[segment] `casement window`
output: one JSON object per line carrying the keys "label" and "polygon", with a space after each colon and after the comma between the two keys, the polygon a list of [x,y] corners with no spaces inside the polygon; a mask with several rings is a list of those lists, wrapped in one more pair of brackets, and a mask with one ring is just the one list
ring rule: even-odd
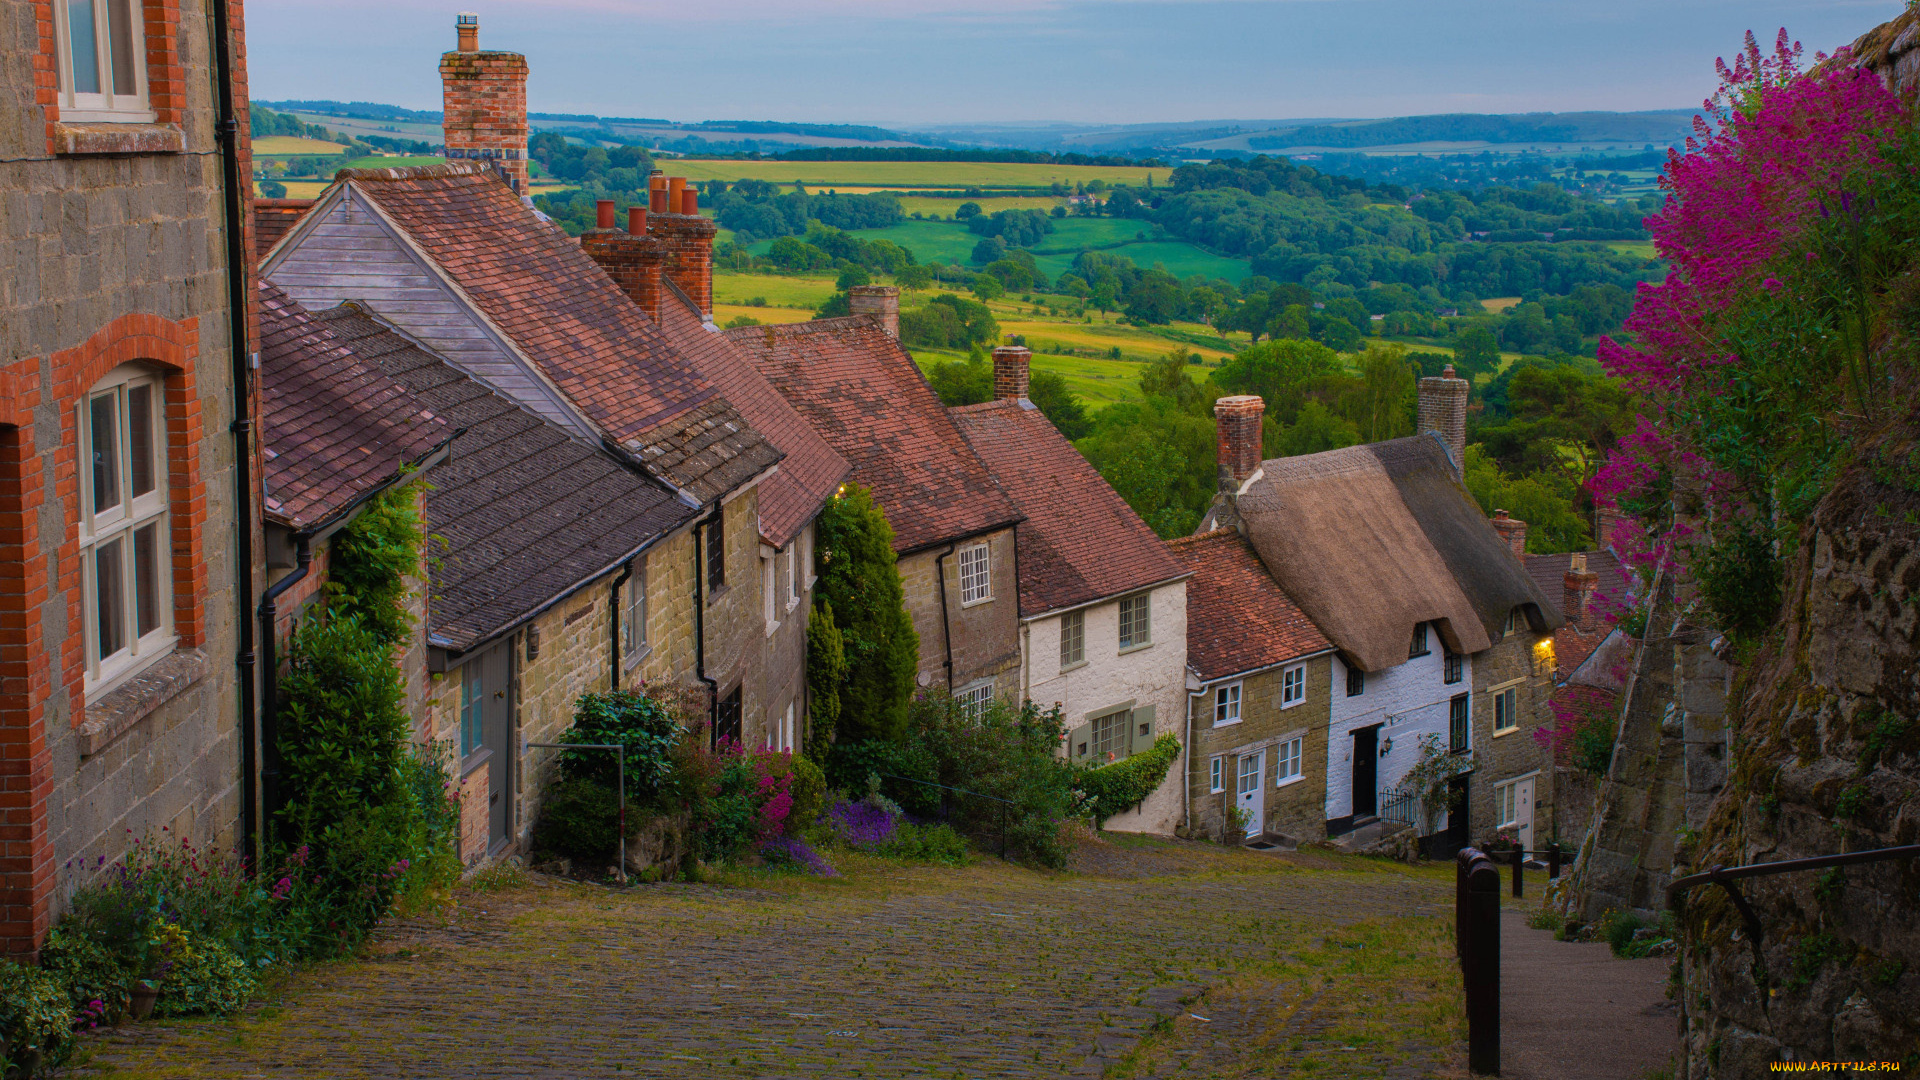
{"label": "casement window", "polygon": [[1469,740],[1470,696],[1464,694],[1452,698],[1449,704],[1449,751],[1456,754],[1465,753],[1470,749]]}
{"label": "casement window", "polygon": [[800,599],[802,586],[800,581],[797,554],[798,541],[789,544],[782,554],[786,584],[786,608],[790,611],[797,605]]}
{"label": "casement window", "polygon": [[983,543],[960,549],[958,554],[962,606],[984,602],[992,599],[992,590],[989,546]]}
{"label": "casement window", "polygon": [[1493,727],[1495,734],[1501,734],[1516,729],[1518,725],[1517,709],[1517,688],[1508,688],[1493,694],[1494,723]]}
{"label": "casement window", "polygon": [[637,560],[632,574],[624,587],[626,591],[621,619],[621,641],[623,658],[630,664],[640,658],[648,647],[647,604],[647,570],[644,558]]}
{"label": "casement window", "polygon": [[1289,708],[1305,702],[1305,664],[1300,664],[1282,669],[1281,708]]}
{"label": "casement window", "polygon": [[960,705],[965,714],[970,717],[978,716],[994,698],[994,685],[991,679],[978,681],[963,688],[955,693],[955,699]]}
{"label": "casement window", "polygon": [[1276,754],[1276,787],[1284,786],[1290,781],[1301,779],[1303,775],[1303,764],[1302,759],[1304,735],[1297,735],[1278,743]]}
{"label": "casement window", "polygon": [[1101,762],[1119,760],[1130,755],[1132,739],[1132,710],[1124,710],[1106,716],[1095,718],[1092,722],[1092,751],[1095,760]]}
{"label": "casement window", "polygon": [[1085,662],[1085,610],[1067,613],[1061,617],[1059,660],[1061,669],[1077,666]]}
{"label": "casement window", "polygon": [[1513,781],[1495,786],[1496,829],[1514,826],[1518,823],[1518,808],[1517,799],[1518,781]]}
{"label": "casement window", "polygon": [[1213,756],[1210,761],[1210,793],[1222,793],[1225,789],[1225,759],[1221,756]]}
{"label": "casement window", "polygon": [[167,490],[162,412],[162,385],[158,376],[135,365],[125,365],[106,376],[77,406],[79,439],[83,454],[79,532],[86,653],[86,687],[89,692],[103,689],[167,654],[174,644]]}
{"label": "casement window", "polygon": [[485,697],[481,684],[481,665],[477,663],[468,663],[461,668],[460,741],[460,756],[465,759],[481,746],[483,735],[483,705]]}
{"label": "casement window", "polygon": [[1409,659],[1428,655],[1430,651],[1428,639],[1428,626],[1427,622],[1420,622],[1414,628],[1409,653]]}
{"label": "casement window", "polygon": [[794,706],[790,701],[783,713],[770,716],[765,742],[766,749],[777,751],[791,751],[795,749],[795,736],[794,727],[795,713]]}
{"label": "casement window", "polygon": [[761,572],[763,611],[766,634],[772,634],[779,625],[776,596],[777,586],[777,563],[775,558],[770,556],[761,556]]}
{"label": "casement window", "polygon": [[1146,646],[1151,643],[1150,608],[1150,594],[1121,599],[1119,606],[1119,648],[1123,650]]}
{"label": "casement window", "polygon": [[799,546],[798,565],[806,577],[800,588],[810,588],[817,578],[817,568],[815,564],[815,551],[813,541],[813,525],[809,524],[801,533],[797,541]]}
{"label": "casement window", "polygon": [[1520,632],[1527,628],[1526,619],[1521,609],[1515,608],[1510,610],[1502,630],[1502,637],[1504,638]]}
{"label": "casement window", "polygon": [[1239,723],[1241,719],[1242,684],[1236,683],[1216,687],[1214,694],[1213,726],[1218,727]]}
{"label": "casement window", "polygon": [[119,122],[150,123],[155,117],[149,105],[145,58],[144,7],[142,0],[55,0],[53,21],[56,37],[56,66],[62,119]]}
{"label": "casement window", "polygon": [[710,593],[724,587],[726,583],[725,561],[726,557],[725,516],[724,507],[716,507],[713,518],[706,526],[705,558],[706,562],[706,583]]}
{"label": "casement window", "polygon": [[1462,654],[1456,653],[1449,649],[1445,649],[1443,656],[1443,680],[1446,685],[1456,684],[1462,681],[1464,665]]}
{"label": "casement window", "polygon": [[1363,695],[1365,687],[1365,672],[1356,667],[1348,666],[1346,670],[1346,696],[1350,697]]}

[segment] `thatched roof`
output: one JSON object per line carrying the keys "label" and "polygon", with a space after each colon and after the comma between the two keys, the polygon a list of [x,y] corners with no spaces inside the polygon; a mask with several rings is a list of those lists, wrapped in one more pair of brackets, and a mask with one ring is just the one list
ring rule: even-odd
{"label": "thatched roof", "polygon": [[1477,653],[1497,642],[1510,612],[1520,608],[1534,631],[1548,632],[1565,622],[1556,604],[1542,593],[1455,474],[1443,444],[1432,434],[1266,462],[1237,502],[1247,534],[1271,574],[1352,664],[1371,672],[1405,663],[1414,625],[1432,621],[1446,645],[1457,652]]}

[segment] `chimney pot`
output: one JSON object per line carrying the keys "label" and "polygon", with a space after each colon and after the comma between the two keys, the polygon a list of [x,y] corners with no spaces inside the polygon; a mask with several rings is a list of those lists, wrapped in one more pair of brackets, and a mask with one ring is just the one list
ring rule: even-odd
{"label": "chimney pot", "polygon": [[1490,522],[1516,558],[1524,558],[1527,522],[1511,517],[1507,510],[1497,508]]}
{"label": "chimney pot", "polygon": [[994,400],[1027,400],[1029,391],[1031,354],[1029,348],[1018,346],[999,346],[993,352]]}
{"label": "chimney pot", "polygon": [[668,213],[682,213],[683,201],[683,196],[686,186],[685,177],[667,177],[668,197]]}
{"label": "chimney pot", "polygon": [[1214,408],[1216,418],[1218,477],[1222,490],[1237,492],[1240,484],[1252,476],[1260,467],[1263,455],[1262,426],[1265,405],[1264,399],[1256,395],[1238,395],[1218,398]]}
{"label": "chimney pot", "polygon": [[683,203],[680,212],[684,214],[694,216],[698,215],[698,190],[690,186],[683,190],[682,197]]}
{"label": "chimney pot", "polygon": [[652,213],[661,214],[671,212],[668,203],[668,183],[663,171],[653,169],[649,178],[649,206]]}
{"label": "chimney pot", "polygon": [[628,207],[627,231],[634,236],[645,236],[647,229],[648,208],[643,205],[635,204]]}
{"label": "chimney pot", "polygon": [[461,12],[456,15],[457,52],[478,52],[478,17],[476,12]]}
{"label": "chimney pot", "polygon": [[897,339],[899,335],[899,291],[896,286],[854,286],[849,291],[850,310],[855,315],[871,314],[878,317],[889,336]]}
{"label": "chimney pot", "polygon": [[615,227],[616,221],[616,209],[614,200],[608,199],[597,200],[597,228],[604,229],[611,229]]}
{"label": "chimney pot", "polygon": [[1471,385],[1465,380],[1456,378],[1453,366],[1448,363],[1441,376],[1423,378],[1419,381],[1418,400],[1418,429],[1420,433],[1438,432],[1448,448],[1456,474],[1463,470],[1467,405]]}
{"label": "chimney pot", "polygon": [[1563,579],[1563,604],[1567,617],[1579,627],[1588,621],[1592,599],[1598,583],[1598,575],[1588,570],[1585,553],[1573,553],[1570,558],[1569,567]]}

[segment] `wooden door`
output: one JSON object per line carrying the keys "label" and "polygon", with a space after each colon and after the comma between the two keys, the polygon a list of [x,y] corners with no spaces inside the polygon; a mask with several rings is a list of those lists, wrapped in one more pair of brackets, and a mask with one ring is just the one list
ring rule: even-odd
{"label": "wooden door", "polygon": [[480,753],[486,756],[479,767],[487,768],[488,852],[492,852],[505,844],[511,825],[513,771],[511,671],[511,648],[504,645],[466,662],[461,668],[461,752],[467,760]]}
{"label": "wooden door", "polygon": [[1377,798],[1378,726],[1353,731],[1352,788],[1352,814],[1355,819],[1365,816],[1374,816],[1378,813]]}
{"label": "wooden door", "polygon": [[1534,851],[1536,846],[1533,841],[1534,803],[1535,778],[1530,777],[1516,782],[1514,786],[1515,818],[1516,837],[1520,846],[1523,851]]}
{"label": "wooden door", "polygon": [[1237,807],[1246,814],[1246,837],[1257,837],[1264,833],[1264,776],[1265,750],[1238,758]]}

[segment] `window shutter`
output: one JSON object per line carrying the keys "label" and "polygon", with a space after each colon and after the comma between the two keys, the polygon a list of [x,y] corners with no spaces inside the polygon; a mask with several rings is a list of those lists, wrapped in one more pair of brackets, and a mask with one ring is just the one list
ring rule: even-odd
{"label": "window shutter", "polygon": [[[1131,714],[1132,733],[1130,754],[1142,753],[1152,747],[1157,735],[1154,729],[1156,707],[1151,705],[1135,707]],[[1143,725],[1146,733],[1142,734]]]}
{"label": "window shutter", "polygon": [[1068,735],[1068,760],[1078,763],[1088,761],[1091,756],[1092,724],[1082,724],[1070,729]]}

